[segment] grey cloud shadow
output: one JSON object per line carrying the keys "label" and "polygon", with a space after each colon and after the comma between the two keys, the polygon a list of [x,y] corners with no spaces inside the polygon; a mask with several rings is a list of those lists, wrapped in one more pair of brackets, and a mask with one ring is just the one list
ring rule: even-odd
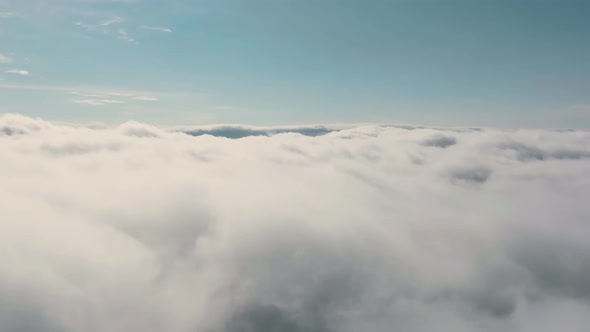
{"label": "grey cloud shadow", "polygon": [[22,135],[26,134],[27,132],[19,128],[17,128],[6,126],[4,126],[0,128],[0,134],[7,136],[11,136]]}
{"label": "grey cloud shadow", "polygon": [[185,131],[183,132],[189,135],[194,136],[210,135],[217,137],[223,137],[231,139],[238,139],[251,136],[272,136],[277,134],[290,133],[295,133],[311,137],[321,136],[338,130],[326,128],[321,126],[313,127],[289,128],[263,129],[250,128],[237,126],[222,126],[208,129],[197,129]]}
{"label": "grey cloud shadow", "polygon": [[[297,321],[293,319],[290,315],[274,305],[250,305],[232,316],[227,323],[225,331],[228,332],[256,332],[260,331],[275,332],[298,332],[311,331],[302,327]],[[315,330],[319,332],[322,330]]]}
{"label": "grey cloud shadow", "polygon": [[60,328],[58,323],[51,320],[47,313],[47,307],[41,303],[43,299],[37,299],[16,290],[10,291],[0,291],[0,328],[2,331],[19,332],[55,332],[64,331],[64,329]]}
{"label": "grey cloud shadow", "polygon": [[448,174],[451,180],[455,181],[471,183],[482,184],[486,182],[490,177],[493,172],[489,169],[484,167],[478,166],[472,167],[462,167],[451,170]]}
{"label": "grey cloud shadow", "polygon": [[67,156],[80,155],[105,151],[116,152],[120,150],[120,146],[116,144],[98,145],[94,144],[72,143],[67,143],[62,145],[58,145],[42,144],[39,149],[44,153],[54,156],[59,157]]}
{"label": "grey cloud shadow", "polygon": [[516,158],[521,161],[529,161],[533,160],[542,161],[550,159],[565,160],[574,160],[590,158],[590,151],[577,150],[566,148],[546,149],[542,149],[538,147],[517,142],[509,142],[507,143],[503,143],[498,145],[499,149],[512,151],[516,154]]}
{"label": "grey cloud shadow", "polygon": [[438,134],[422,141],[421,145],[425,146],[442,148],[446,148],[454,145],[458,143],[455,137]]}

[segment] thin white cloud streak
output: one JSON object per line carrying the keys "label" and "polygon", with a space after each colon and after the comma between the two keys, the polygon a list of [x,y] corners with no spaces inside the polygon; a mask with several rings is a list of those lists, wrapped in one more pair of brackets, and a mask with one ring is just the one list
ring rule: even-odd
{"label": "thin white cloud streak", "polygon": [[[77,95],[83,97],[90,97],[90,99],[81,99],[72,100],[72,102],[80,104],[97,105],[118,104],[125,103],[128,101],[141,101],[154,102],[159,99],[153,96],[143,95],[139,95],[132,93],[111,92],[107,95],[101,94],[97,94],[81,93],[77,91],[72,92],[72,94]],[[114,99],[108,99],[108,96],[111,96],[125,99],[126,100]]]}
{"label": "thin white cloud streak", "polygon": [[5,63],[10,63],[14,60],[10,57],[0,53],[0,63],[7,64]]}
{"label": "thin white cloud streak", "polygon": [[[77,26],[87,31],[95,31],[99,30],[99,26],[86,23],[81,21],[77,21],[77,22],[73,23]],[[101,29],[102,32],[104,33],[108,33],[109,31],[105,29]]]}
{"label": "thin white cloud streak", "polygon": [[101,94],[83,93],[77,91],[73,91],[69,93],[83,97],[100,98],[106,98],[107,96],[108,95]]}
{"label": "thin white cloud streak", "polygon": [[[233,131],[272,135],[230,139],[205,135],[194,137],[134,122],[100,130],[67,126],[14,115],[0,115],[0,245],[0,305],[0,325],[6,331],[223,331],[353,332],[426,331],[586,332],[590,321],[590,230],[588,198],[590,194],[590,132],[582,131],[520,130],[516,131],[431,129],[414,127],[365,126],[333,131],[314,137],[297,134],[317,127],[271,128],[234,127]],[[229,136],[228,128],[207,127]]]}
{"label": "thin white cloud streak", "polygon": [[112,104],[121,104],[126,102],[120,100],[106,99],[76,99],[71,101],[78,104],[84,104],[88,105],[97,106]]}
{"label": "thin white cloud streak", "polygon": [[141,28],[149,30],[153,30],[166,33],[170,33],[173,31],[169,28],[161,27],[156,27],[144,26]]}
{"label": "thin white cloud streak", "polygon": [[116,16],[110,19],[101,21],[98,25],[101,26],[105,27],[108,26],[122,23],[125,20],[121,17]]}
{"label": "thin white cloud streak", "polygon": [[83,93],[78,91],[73,91],[69,93],[76,95],[84,97],[88,97],[104,99],[108,99],[109,96],[118,97],[124,98],[128,100],[153,101],[158,101],[158,98],[153,96],[134,93],[111,92],[106,94],[87,93]]}
{"label": "thin white cloud streak", "polygon": [[123,40],[132,44],[138,45],[140,43],[132,37],[125,28],[119,28],[115,30],[111,30],[111,26],[120,25],[124,20],[122,17],[116,16],[115,17],[102,21],[97,24],[90,24],[80,21],[75,22],[74,24],[79,27],[87,31],[92,32],[101,32],[106,35],[114,34],[117,39]]}
{"label": "thin white cloud streak", "polygon": [[118,29],[117,32],[117,38],[128,42],[132,44],[139,44],[139,42],[129,35],[129,33],[124,29]]}
{"label": "thin white cloud streak", "polygon": [[240,112],[244,112],[251,111],[251,109],[245,107],[241,107],[232,105],[217,105],[212,108],[216,111],[223,111]]}
{"label": "thin white cloud streak", "polygon": [[127,88],[98,86],[69,86],[49,85],[27,84],[16,84],[13,83],[9,84],[0,84],[0,89],[16,89],[21,90],[44,91],[48,91],[65,92],[73,94],[83,94],[107,96],[107,95],[114,96],[125,96],[129,97],[138,96],[184,96],[186,93],[178,92],[171,93],[169,92],[160,92],[150,91],[132,90]]}
{"label": "thin white cloud streak", "polygon": [[151,96],[134,96],[133,98],[134,100],[149,101],[157,101],[159,100],[155,97]]}
{"label": "thin white cloud streak", "polygon": [[0,12],[0,19],[5,19],[15,17],[19,15],[17,12]]}
{"label": "thin white cloud streak", "polygon": [[22,76],[29,76],[30,74],[31,73],[27,70],[19,69],[11,69],[4,71],[7,73],[14,74]]}
{"label": "thin white cloud streak", "polygon": [[137,94],[126,92],[112,92],[109,94],[113,96],[128,97],[133,97]]}

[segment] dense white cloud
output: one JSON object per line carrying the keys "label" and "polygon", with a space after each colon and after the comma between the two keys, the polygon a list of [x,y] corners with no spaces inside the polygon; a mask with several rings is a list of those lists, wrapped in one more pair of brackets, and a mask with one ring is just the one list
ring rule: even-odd
{"label": "dense white cloud", "polygon": [[322,133],[300,127],[263,129],[238,126],[240,140],[207,135],[227,133],[228,127],[189,130],[194,136],[133,122],[107,129],[71,127],[14,115],[0,115],[0,261],[0,329],[8,331],[283,331],[287,332],[376,331],[586,331],[590,323],[590,240],[590,133],[584,131],[439,129],[412,127],[362,126],[350,128],[325,127]]}

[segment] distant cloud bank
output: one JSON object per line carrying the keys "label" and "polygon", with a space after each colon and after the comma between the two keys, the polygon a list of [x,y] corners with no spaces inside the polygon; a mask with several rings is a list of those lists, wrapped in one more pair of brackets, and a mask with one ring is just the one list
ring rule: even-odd
{"label": "distant cloud bank", "polygon": [[0,261],[0,331],[168,331],[172,332],[207,331],[357,332],[430,331],[586,332],[590,323],[590,135],[589,131],[440,129],[405,126],[302,126],[267,128],[220,126],[171,130],[134,122],[98,129],[64,125],[12,114],[0,115]]}

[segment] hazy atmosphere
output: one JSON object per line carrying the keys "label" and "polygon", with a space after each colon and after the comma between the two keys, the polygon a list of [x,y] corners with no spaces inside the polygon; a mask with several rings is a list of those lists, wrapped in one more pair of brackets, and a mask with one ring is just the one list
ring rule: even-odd
{"label": "hazy atmosphere", "polygon": [[590,322],[590,22],[589,1],[497,0],[357,0],[51,0],[0,0],[0,323],[1,332],[433,332],[587,332]]}

